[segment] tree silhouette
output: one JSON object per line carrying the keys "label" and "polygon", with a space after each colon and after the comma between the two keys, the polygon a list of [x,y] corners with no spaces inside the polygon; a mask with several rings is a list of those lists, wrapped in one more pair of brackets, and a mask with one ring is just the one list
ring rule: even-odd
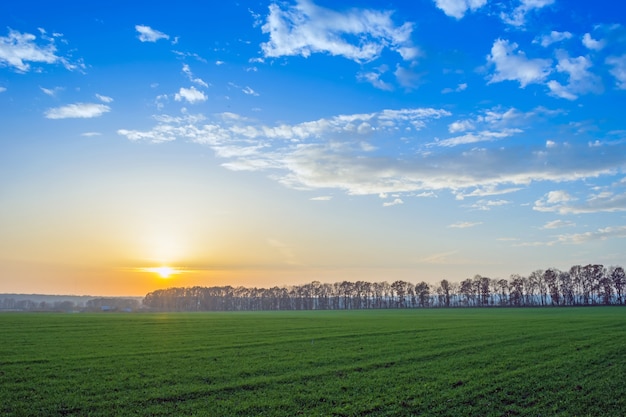
{"label": "tree silhouette", "polygon": [[[438,307],[551,306],[594,305],[623,305],[626,286],[626,273],[621,266],[605,267],[596,263],[584,266],[574,265],[567,271],[561,271],[555,268],[534,271],[527,277],[514,274],[507,279],[490,278],[478,275],[456,283],[443,279],[433,289],[425,280],[415,285],[403,280],[389,282],[345,281],[324,284],[319,281],[286,287],[250,288],[239,286],[172,288],[147,293],[143,304],[155,310],[170,311],[225,311],[350,309],[417,308]],[[42,310],[51,307],[28,301],[0,300],[2,308]]]}

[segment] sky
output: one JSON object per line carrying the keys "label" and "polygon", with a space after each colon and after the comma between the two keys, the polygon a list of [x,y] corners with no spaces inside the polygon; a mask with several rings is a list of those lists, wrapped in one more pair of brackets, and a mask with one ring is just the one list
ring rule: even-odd
{"label": "sky", "polygon": [[176,2],[8,2],[0,15],[0,292],[61,294],[138,295],[169,286],[283,286],[317,281],[459,281],[477,275],[500,279],[552,267],[565,270],[576,264],[626,265],[626,5],[612,1],[545,0],[285,1],[200,2],[183,0]]}

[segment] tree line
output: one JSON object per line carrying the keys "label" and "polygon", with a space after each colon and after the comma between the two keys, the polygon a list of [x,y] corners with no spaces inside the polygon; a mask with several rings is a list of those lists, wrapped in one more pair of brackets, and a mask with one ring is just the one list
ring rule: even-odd
{"label": "tree line", "polygon": [[451,282],[445,279],[434,285],[423,282],[416,284],[401,280],[391,282],[344,281],[333,283],[323,283],[316,281],[307,284],[284,287],[255,288],[225,286],[207,287],[180,287],[158,290],[148,293],[142,302],[145,306],[158,311],[247,311],[270,310],[331,310],[448,307],[497,307],[607,305],[623,305],[626,286],[626,273],[621,266],[606,267],[596,264],[583,266],[575,265],[565,272],[555,268],[534,271],[527,276],[512,275],[507,279],[491,278],[478,275],[459,282]]}

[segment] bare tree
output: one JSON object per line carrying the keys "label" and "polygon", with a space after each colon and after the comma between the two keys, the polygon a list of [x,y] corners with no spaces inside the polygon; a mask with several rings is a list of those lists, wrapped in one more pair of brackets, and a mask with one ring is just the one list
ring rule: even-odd
{"label": "bare tree", "polygon": [[443,303],[446,307],[450,307],[450,290],[451,290],[449,281],[448,281],[444,279],[440,282],[439,286],[441,295],[443,298]]}
{"label": "bare tree", "polygon": [[520,306],[524,305],[524,281],[522,277],[517,274],[513,274],[510,278],[509,297],[511,304],[515,306]]}
{"label": "bare tree", "polygon": [[608,305],[612,304],[613,292],[613,283],[611,277],[608,275],[606,270],[603,270],[603,274],[599,281],[599,295],[604,305]]}
{"label": "bare tree", "polygon": [[419,304],[420,307],[427,307],[429,304],[430,293],[430,289],[429,285],[425,282],[422,281],[416,285],[415,290]]}
{"label": "bare tree", "polygon": [[559,303],[560,294],[558,278],[559,273],[558,269],[550,268],[545,271],[543,275],[551,298],[551,305],[558,305]]}
{"label": "bare tree", "polygon": [[585,302],[583,295],[583,271],[581,265],[575,265],[570,268],[569,272],[574,292],[574,305],[580,304]]}
{"label": "bare tree", "polygon": [[[533,296],[537,295],[539,299],[538,302],[542,305],[546,305],[548,291],[547,286],[544,279],[544,272],[541,270],[535,270],[529,274],[528,279],[530,287],[529,289]],[[537,304],[534,301],[533,304]]]}
{"label": "bare tree", "polygon": [[560,271],[558,276],[559,286],[561,293],[561,301],[563,305],[574,305],[574,285],[570,273],[566,271]]}
{"label": "bare tree", "polygon": [[501,279],[497,281],[497,282],[499,289],[499,299],[500,305],[508,305],[508,300],[509,284],[508,280],[504,279]]}
{"label": "bare tree", "polygon": [[617,297],[617,304],[624,304],[623,293],[624,295],[624,290],[626,286],[626,274],[624,270],[620,265],[616,267],[610,267],[608,273],[614,286]]}
{"label": "bare tree", "polygon": [[475,295],[474,291],[475,289],[472,279],[469,278],[460,282],[460,290],[461,294],[465,297],[464,301],[466,306],[470,306],[474,303]]}
{"label": "bare tree", "polygon": [[600,286],[600,281],[603,275],[604,266],[597,264],[588,264],[582,268],[583,295],[584,303],[587,304],[594,304],[598,303],[598,294]]}

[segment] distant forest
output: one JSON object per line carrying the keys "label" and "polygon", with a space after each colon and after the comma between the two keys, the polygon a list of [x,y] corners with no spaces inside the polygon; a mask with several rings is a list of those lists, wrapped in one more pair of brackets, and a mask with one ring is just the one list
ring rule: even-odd
{"label": "distant forest", "polygon": [[136,298],[109,297],[107,298],[103,297],[95,298],[87,296],[68,296],[12,294],[0,294],[0,311],[18,311],[41,312],[129,312],[141,310],[141,300]]}
{"label": "distant forest", "polygon": [[205,287],[169,288],[148,293],[143,300],[144,306],[157,311],[248,311],[271,310],[336,310],[404,308],[564,306],[601,305],[623,305],[626,275],[622,266],[589,265],[585,266],[575,265],[565,272],[554,268],[534,271],[527,276],[511,275],[509,279],[494,279],[477,275],[457,283],[444,279],[434,286],[422,281],[416,284],[400,280],[390,283],[386,282],[346,281],[331,283],[312,282],[307,284],[286,287],[254,288],[225,286],[219,287]]}

